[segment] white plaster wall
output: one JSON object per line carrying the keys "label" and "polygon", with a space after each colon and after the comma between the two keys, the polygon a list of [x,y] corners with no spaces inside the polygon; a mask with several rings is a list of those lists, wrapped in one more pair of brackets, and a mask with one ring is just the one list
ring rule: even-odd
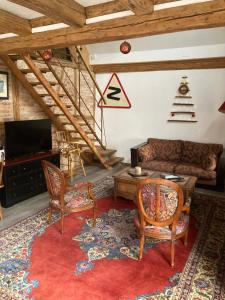
{"label": "white plaster wall", "polygon": [[[143,72],[131,73],[117,73],[132,105],[131,109],[120,109],[104,108],[104,115],[107,138],[109,148],[113,148],[118,150],[118,155],[124,157],[126,162],[130,162],[130,148],[144,141],[149,137],[172,139],[182,139],[200,142],[207,142],[222,143],[225,147],[225,114],[218,112],[218,108],[225,100],[225,69],[217,69],[213,70],[198,70],[176,71]],[[167,122],[181,77],[187,75],[192,97],[194,104],[195,104],[197,123],[180,123]],[[224,45],[220,45],[218,48],[210,46],[204,49],[196,46],[194,50],[189,48],[189,56],[193,58],[199,54],[204,52],[206,57],[212,56],[209,50],[213,50],[221,55],[225,55]],[[98,74],[97,81],[102,89],[104,90],[112,74]],[[170,59],[181,57],[181,53],[187,53],[187,49],[173,49],[173,53],[171,52]],[[96,62],[112,62],[111,55],[104,54],[102,58],[98,53]],[[141,52],[142,60],[149,61],[149,54]],[[168,52],[169,50],[161,51],[160,58]],[[159,56],[154,54],[151,60],[157,60]],[[119,63],[121,55],[118,55],[117,60]],[[97,114],[101,110],[97,108]],[[138,56],[137,52],[133,55]],[[115,60],[115,54],[112,59]]]}

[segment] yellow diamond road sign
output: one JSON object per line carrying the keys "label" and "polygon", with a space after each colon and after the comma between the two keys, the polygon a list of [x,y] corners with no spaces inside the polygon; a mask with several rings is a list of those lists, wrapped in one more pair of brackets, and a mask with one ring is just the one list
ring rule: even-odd
{"label": "yellow diamond road sign", "polygon": [[113,73],[113,74],[110,79],[108,85],[107,85],[103,94],[106,103],[105,104],[101,98],[98,104],[99,107],[108,108],[130,108],[131,106],[130,102],[119,79],[116,73]]}

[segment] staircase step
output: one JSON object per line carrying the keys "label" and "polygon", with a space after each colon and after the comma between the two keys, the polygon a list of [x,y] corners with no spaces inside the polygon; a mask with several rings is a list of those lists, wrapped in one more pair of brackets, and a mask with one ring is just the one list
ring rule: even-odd
{"label": "staircase step", "polygon": [[[22,69],[24,68],[20,69],[21,72],[25,74],[32,73],[34,72],[32,70],[28,68],[26,68]],[[44,67],[43,68],[39,68],[39,70],[43,73],[51,72],[50,71],[48,68]]]}
{"label": "staircase step", "polygon": [[[38,81],[34,81],[32,82],[28,82],[32,85],[35,86],[42,85],[42,83]],[[53,86],[58,85],[58,82],[53,82],[49,81],[49,83]]]}
{"label": "staircase step", "polygon": [[[46,106],[50,108],[53,107],[58,107],[58,105],[54,104],[46,104]],[[71,108],[71,105],[69,105],[65,104],[65,105],[67,108]],[[66,122],[67,125],[70,125],[70,123]],[[62,124],[63,124],[63,123],[62,122]]]}
{"label": "staircase step", "polygon": [[[65,126],[68,125],[73,125],[67,121],[62,121],[61,124]],[[79,122],[79,125],[82,126],[86,125],[86,123]],[[67,128],[66,130],[68,130]]]}
{"label": "staircase step", "polygon": [[111,159],[106,161],[106,162],[109,166],[113,166],[123,161],[125,159],[122,157],[114,157]]}
{"label": "staircase step", "polygon": [[[51,98],[51,95],[47,93],[39,93],[41,94],[37,93],[42,97],[50,96]],[[61,97],[65,96],[65,94],[58,94],[59,97]]]}
{"label": "staircase step", "polygon": [[[64,129],[67,131],[71,133],[77,134],[75,133],[79,134],[77,133],[79,132],[74,129]],[[85,133],[88,135],[89,134],[94,134],[90,131],[86,131],[85,129]]]}
{"label": "staircase step", "polygon": [[106,150],[102,149],[100,150],[99,150],[102,156],[111,156],[116,153],[117,150],[113,149],[104,149]]}
{"label": "staircase step", "polygon": [[[72,136],[71,141],[77,142],[81,142],[79,141],[83,142],[83,138],[81,137],[73,137]],[[96,140],[96,138],[88,138],[93,142],[97,141]]]}

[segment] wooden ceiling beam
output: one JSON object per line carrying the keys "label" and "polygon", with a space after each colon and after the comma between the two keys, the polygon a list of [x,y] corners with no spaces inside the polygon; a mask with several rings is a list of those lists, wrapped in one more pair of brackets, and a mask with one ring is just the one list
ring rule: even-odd
{"label": "wooden ceiling beam", "polygon": [[60,29],[47,32],[36,33],[28,36],[17,38],[19,37],[4,39],[1,44],[0,53],[18,52],[22,51],[48,48],[61,47],[72,45],[78,45],[104,42],[109,41],[126,39],[166,33],[197,29],[225,26],[225,0],[219,0],[202,3],[188,5],[156,11],[149,15],[139,16],[131,16],[87,25],[82,28],[75,28]]}
{"label": "wooden ceiling beam", "polygon": [[[87,18],[92,18],[104,15],[116,13],[128,10],[131,8],[127,8],[121,0],[114,0],[116,1],[105,2],[107,3],[98,4],[86,7],[86,14]],[[162,4],[170,2],[181,1],[179,0],[154,0],[154,5],[158,4]],[[146,2],[148,1],[143,1]]]}
{"label": "wooden ceiling beam", "polygon": [[143,15],[148,14],[153,12],[154,8],[154,6],[153,1],[149,0],[120,0],[120,3],[124,5],[125,8],[127,8],[127,10],[130,10],[134,12],[136,16],[137,15]]}
{"label": "wooden ceiling beam", "polygon": [[186,59],[178,60],[156,61],[149,62],[127,63],[108,64],[104,64],[92,65],[93,72],[97,74],[100,73],[126,72],[137,72],[154,71],[177,70],[200,69],[212,69],[225,68],[225,57],[213,57],[209,58]]}
{"label": "wooden ceiling beam", "polygon": [[85,8],[73,0],[66,0],[62,1],[58,0],[53,0],[49,1],[43,0],[8,0],[11,2],[18,4],[36,11],[54,19],[72,26],[76,25],[80,26],[84,25],[86,21]]}
{"label": "wooden ceiling beam", "polygon": [[60,22],[52,18],[44,16],[41,17],[40,17],[29,20],[29,22],[32,28],[44,26],[55,24]]}
{"label": "wooden ceiling beam", "polygon": [[31,34],[32,31],[30,23],[26,20],[13,14],[3,10],[0,10],[0,28],[2,32],[9,33],[13,33],[21,35],[24,35]]}

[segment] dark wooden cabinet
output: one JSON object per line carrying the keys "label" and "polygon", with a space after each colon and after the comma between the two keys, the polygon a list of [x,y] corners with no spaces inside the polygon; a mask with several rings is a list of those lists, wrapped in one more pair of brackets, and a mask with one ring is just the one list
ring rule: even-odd
{"label": "dark wooden cabinet", "polygon": [[44,175],[41,164],[41,160],[47,160],[58,166],[60,165],[60,156],[58,152],[51,151],[45,153],[34,155],[34,156],[15,160],[7,161],[4,167],[3,178],[4,188],[0,190],[0,196],[1,202],[3,207],[9,207],[21,201],[43,192],[46,191],[46,187]]}

